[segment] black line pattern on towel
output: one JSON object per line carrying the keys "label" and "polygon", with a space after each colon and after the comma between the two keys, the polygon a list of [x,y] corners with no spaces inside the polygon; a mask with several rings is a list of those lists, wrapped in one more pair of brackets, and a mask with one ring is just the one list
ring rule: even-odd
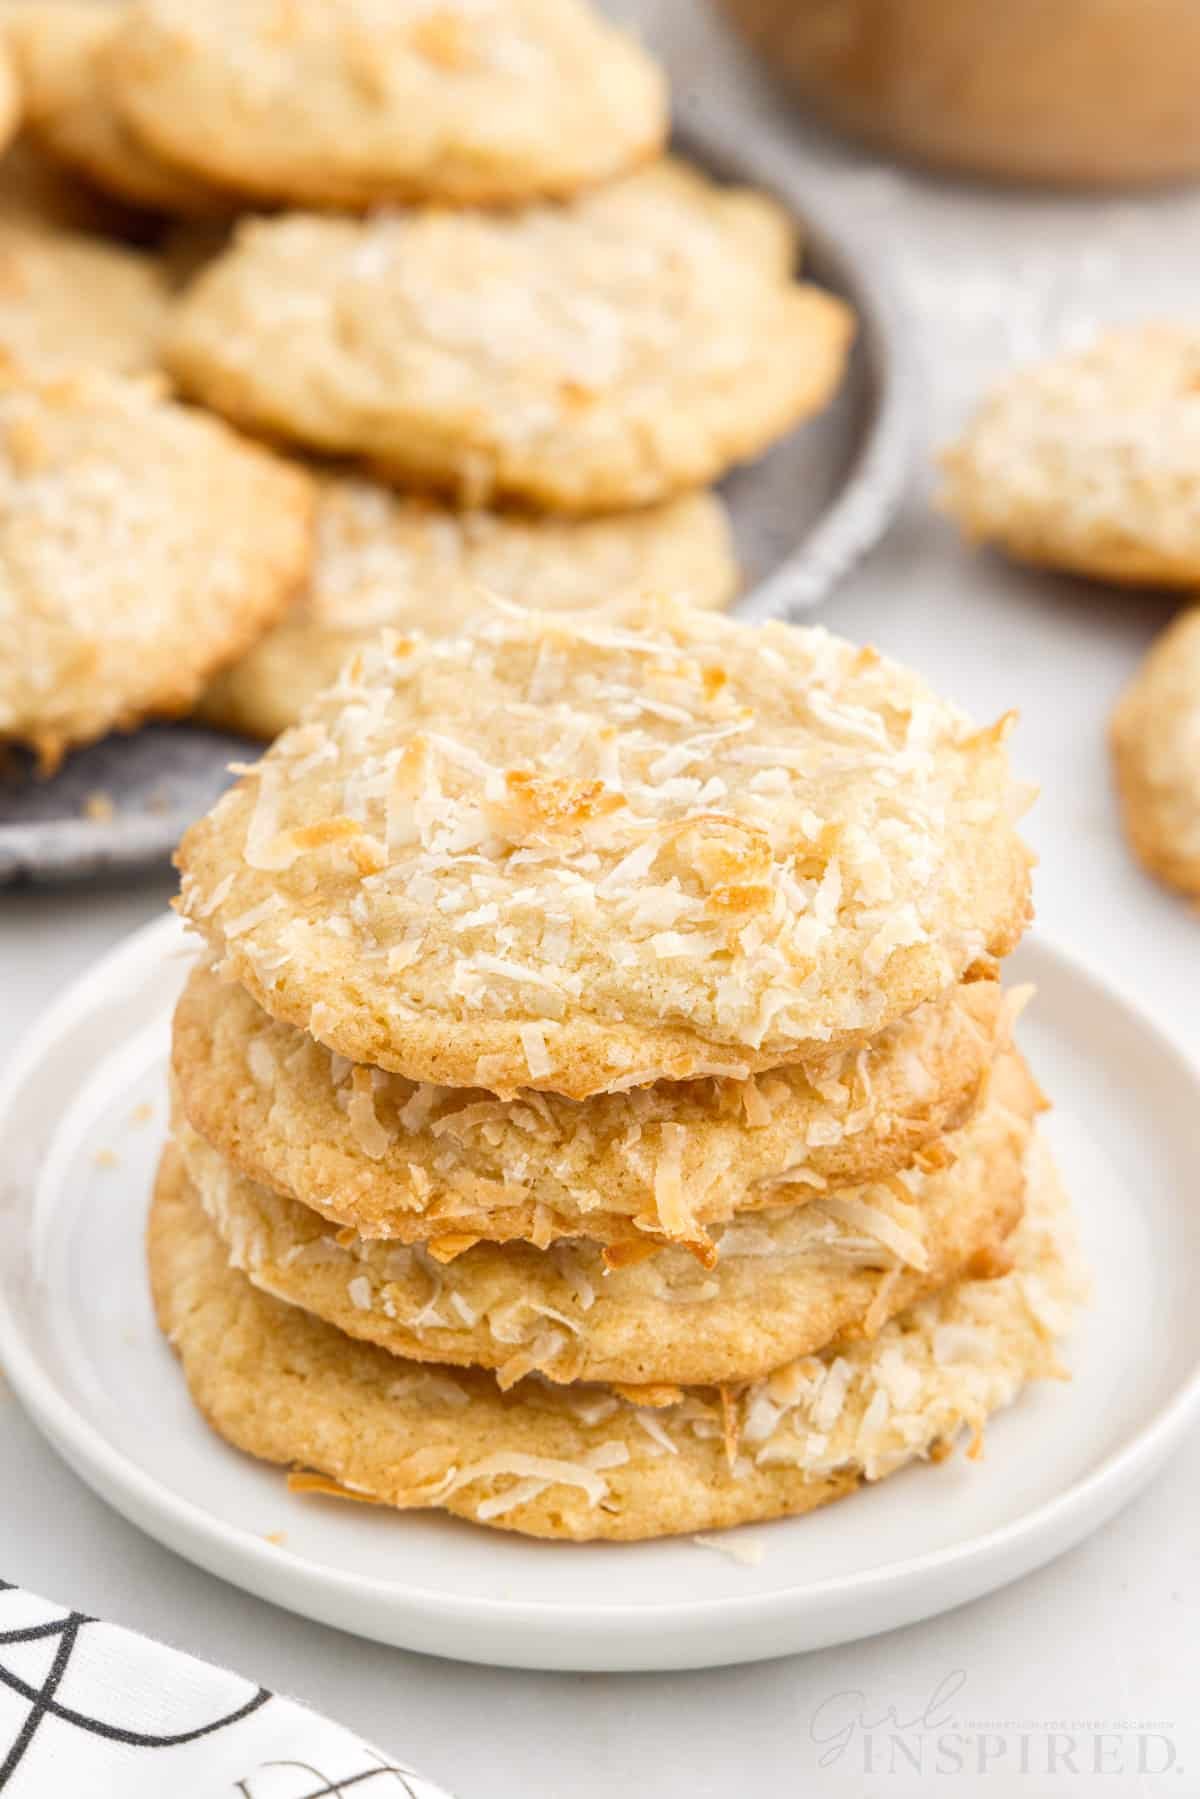
{"label": "black line pattern on towel", "polygon": [[[327,1776],[311,1764],[294,1761],[270,1761],[262,1763],[257,1773],[269,1769],[293,1768],[310,1774],[321,1784],[296,1797],[296,1799],[338,1799],[350,1789],[382,1776],[394,1775],[408,1799],[418,1799],[407,1777],[415,1772],[397,1765],[380,1762],[374,1767],[337,1778]],[[244,1799],[255,1799],[250,1775],[234,1783]]]}
{"label": "black line pattern on towel", "polygon": [[[0,1663],[0,1684],[31,1702],[29,1710],[0,1767],[0,1791],[7,1785],[33,1743],[35,1734],[48,1718],[84,1732],[137,1748],[160,1749],[185,1745],[230,1726],[260,1709],[273,1695],[261,1686],[245,1704],[215,1720],[185,1732],[163,1735],[139,1732],[79,1712],[58,1702],[54,1696],[68,1668],[82,1628],[97,1621],[81,1613],[71,1612],[61,1618],[0,1634],[0,1644],[26,1642],[60,1636],[59,1646],[49,1673],[40,1687],[31,1685]],[[11,1582],[0,1580],[0,1593],[16,1590]]]}
{"label": "black line pattern on towel", "polygon": [[0,1790],[6,1785],[25,1756],[52,1702],[53,1696],[69,1664],[81,1626],[85,1621],[80,1614],[73,1613],[61,1622],[59,1633],[60,1641],[51,1669],[42,1687],[34,1692],[32,1704],[0,1769]]}

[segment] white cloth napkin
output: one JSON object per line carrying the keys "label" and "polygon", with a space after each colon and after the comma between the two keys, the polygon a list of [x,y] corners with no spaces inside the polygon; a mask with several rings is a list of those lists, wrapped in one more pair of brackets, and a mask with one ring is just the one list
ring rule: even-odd
{"label": "white cloth napkin", "polygon": [[339,1799],[449,1799],[443,1789],[306,1708],[231,1673],[124,1629],[93,1620],[0,1581],[0,1789],[7,1799],[162,1799]]}

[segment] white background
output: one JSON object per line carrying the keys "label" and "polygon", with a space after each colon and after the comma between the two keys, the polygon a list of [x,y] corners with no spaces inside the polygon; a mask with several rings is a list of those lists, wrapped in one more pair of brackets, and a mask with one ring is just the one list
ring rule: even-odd
{"label": "white background", "polygon": [[[650,1792],[671,1799],[705,1795],[841,1793],[899,1799],[931,1794],[1200,1794],[1200,1441],[1194,1439],[1146,1494],[1090,1542],[1014,1587],[939,1620],[843,1649],[721,1672],[633,1677],[517,1674],[433,1661],[355,1641],[242,1595],[149,1542],[96,1501],[37,1436],[0,1386],[0,1574],[78,1607],[164,1637],[322,1708],[470,1799]],[[1017,761],[1044,789],[1029,832],[1041,856],[1037,925],[1139,997],[1178,1039],[1200,1056],[1200,918],[1138,874],[1125,853],[1112,804],[1105,734],[1110,704],[1171,609],[1162,601],[1024,573],[964,550],[928,506],[928,476],[919,470],[901,523],[823,614],[839,630],[912,661],[983,720],[1018,705]],[[996,195],[889,171],[796,132],[797,154],[891,256],[928,364],[928,435],[945,434],[989,372],[1040,347],[1081,337],[1097,318],[1189,310],[1200,278],[1200,198],[1186,194],[1111,201]],[[0,895],[0,991],[4,1037],[12,1041],[52,995],[127,931],[162,912],[172,887],[164,874],[127,887]],[[887,1769],[887,1730],[873,1733],[878,1772],[866,1773],[858,1740],[824,1773],[810,1732],[820,1703],[846,1689],[860,1689],[864,1713],[918,1717],[946,1677],[962,1673],[955,1713],[998,1726],[988,1769],[934,1777]],[[1172,1774],[1138,1776],[1129,1737],[1120,1748],[1128,1772],[1089,1773],[1095,1732],[1076,1728],[1078,1774],[1047,1771],[1042,1724],[1062,1720],[1108,1730],[1137,1719],[1170,1735],[1177,1764]],[[688,47],[692,85],[712,80],[711,46],[697,34]],[[1031,1774],[1018,1773],[1020,1733],[1030,1736]],[[1052,1095],[1053,1069],[1038,1070]]]}

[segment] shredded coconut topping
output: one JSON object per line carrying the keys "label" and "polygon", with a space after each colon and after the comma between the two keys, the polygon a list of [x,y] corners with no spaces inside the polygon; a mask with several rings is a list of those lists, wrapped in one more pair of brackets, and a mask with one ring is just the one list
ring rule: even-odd
{"label": "shredded coconut topping", "polygon": [[[841,1036],[872,1036],[888,1022],[887,977],[895,958],[913,955],[931,994],[951,985],[1022,903],[1007,872],[982,923],[975,879],[1001,855],[1022,871],[1011,835],[1003,732],[978,734],[912,676],[817,629],[751,628],[662,602],[631,605],[612,613],[531,615],[493,598],[466,637],[426,641],[390,636],[352,661],[303,726],[277,741],[250,782],[226,798],[184,846],[184,912],[224,946],[268,1005],[278,982],[253,931],[229,940],[227,927],[272,893],[284,902],[270,935],[286,944],[291,987],[347,960],[379,986],[382,1036],[360,1060],[395,1064],[425,1019],[455,1017],[460,1028],[509,1026],[517,1053],[488,1052],[491,1084],[573,1087],[554,1023],[583,1015],[604,1032],[685,1028],[712,1042],[779,1056]],[[228,830],[244,843],[246,864],[229,895],[213,908],[210,889],[228,873],[208,852]],[[755,749],[783,770],[785,790],[762,795],[733,726],[750,728]],[[687,746],[702,786],[654,779],[665,753]],[[332,1025],[341,1050],[351,1049],[335,989],[310,1020],[316,1036]],[[609,1065],[605,1086],[655,1078],[659,1069]],[[327,902],[314,914],[307,897],[319,886]],[[334,745],[331,759],[311,760],[320,742]]]}

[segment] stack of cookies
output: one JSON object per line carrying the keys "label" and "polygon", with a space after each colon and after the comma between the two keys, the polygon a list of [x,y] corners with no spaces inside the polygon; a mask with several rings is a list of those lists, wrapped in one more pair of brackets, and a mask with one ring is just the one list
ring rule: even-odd
{"label": "stack of cookies", "polygon": [[[212,631],[193,634],[185,608],[158,602],[143,617],[121,602],[122,567],[98,559],[98,601],[80,613],[63,581],[18,597],[15,651],[0,657],[0,737],[32,744],[48,769],[66,749],[149,717],[198,707],[206,722],[267,739],[295,721],[355,647],[384,625],[454,632],[471,611],[479,582],[525,606],[568,609],[661,590],[716,609],[732,599],[740,580],[724,503],[708,487],[824,406],[844,371],[853,321],[842,301],[796,278],[796,223],[767,195],[719,184],[663,151],[669,126],[666,84],[652,57],[583,0],[408,0],[123,0],[9,0],[0,22],[20,79],[26,136],[48,167],[105,195],[140,247],[63,226],[40,188],[6,217],[6,163],[0,167],[0,343],[26,377],[50,365],[129,378],[157,367],[181,398],[306,463],[313,529],[262,605],[237,590],[209,606]],[[172,678],[95,683],[92,706],[54,706],[50,691],[80,668],[166,661]],[[30,504],[20,465],[0,429],[0,531]],[[42,525],[60,562],[75,552],[69,532],[53,517]]]}
{"label": "stack of cookies", "polygon": [[531,1535],[628,1540],[810,1510],[916,1458],[939,1459],[1033,1378],[1060,1372],[1056,1348],[1082,1284],[1065,1203],[1033,1128],[1043,1100],[1011,1037],[1021,998],[996,978],[1028,919],[1029,870],[1001,724],[981,731],[907,670],[818,630],[756,629],[665,600],[553,614],[491,600],[457,637],[383,634],[183,841],[181,912],[207,944],[175,1014],[175,1123],[152,1202],[148,1252],[156,1305],[199,1408],[232,1444],[292,1469],[294,1486],[405,1508],[434,1507]]}

